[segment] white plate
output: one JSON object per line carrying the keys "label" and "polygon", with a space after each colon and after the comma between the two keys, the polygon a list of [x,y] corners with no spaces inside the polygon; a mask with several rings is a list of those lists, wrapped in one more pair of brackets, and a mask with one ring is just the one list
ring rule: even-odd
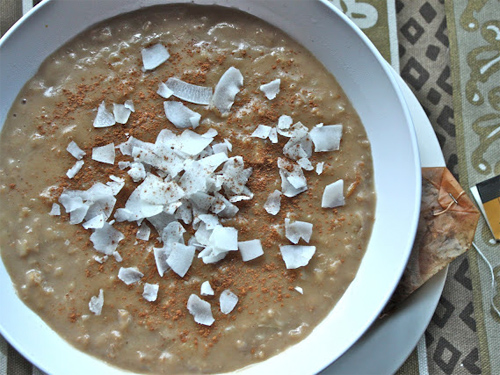
{"label": "white plate", "polygon": [[[321,373],[323,375],[362,374],[391,374],[397,371],[411,353],[424,333],[433,315],[440,298],[445,283],[447,272],[447,267],[436,275],[407,299],[393,314],[377,321],[373,325],[348,351]],[[416,131],[420,154],[422,167],[443,167],[445,163],[441,149],[431,124],[417,99],[403,80],[394,72],[395,76],[407,102]]]}
{"label": "white plate", "polygon": [[[228,5],[244,10],[267,21],[283,30],[307,48],[334,74],[355,107],[364,124],[371,142],[377,195],[376,219],[369,245],[356,277],[337,305],[306,339],[266,361],[244,369],[245,373],[271,373],[290,372],[303,374],[318,372],[345,352],[372,324],[390,297],[405,267],[412,245],[418,222],[421,192],[421,177],[417,143],[409,112],[397,83],[384,59],[367,38],[351,21],[325,0],[294,1],[284,0],[196,0],[195,3]],[[36,71],[43,59],[72,37],[94,23],[145,5],[151,5],[166,2],[161,0],[74,1],[54,0],[45,2],[25,17],[5,35],[0,44],[0,124],[4,121],[7,111],[21,87]],[[72,374],[104,373],[118,373],[117,369],[74,349],[51,330],[17,298],[4,267],[0,262],[0,275],[2,308],[0,312],[0,331],[26,357],[43,369],[53,374],[66,374],[69,363],[79,365],[72,367]],[[35,337],[43,341],[43,345],[31,338]]]}

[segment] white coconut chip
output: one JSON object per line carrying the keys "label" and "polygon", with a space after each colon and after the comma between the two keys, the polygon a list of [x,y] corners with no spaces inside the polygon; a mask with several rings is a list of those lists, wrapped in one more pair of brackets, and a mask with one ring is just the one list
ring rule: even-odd
{"label": "white coconut chip", "polygon": [[267,98],[267,99],[271,100],[275,98],[276,96],[280,91],[280,86],[281,80],[278,78],[266,84],[264,84],[260,86],[260,90],[264,93]]}
{"label": "white coconut chip", "polygon": [[103,214],[100,214],[82,224],[82,226],[86,229],[96,229],[101,228],[103,227],[105,222],[105,218]]}
{"label": "white coconut chip", "polygon": [[119,104],[113,103],[113,113],[116,123],[122,124],[126,124],[132,111],[129,106],[124,105],[126,104]]}
{"label": "white coconut chip", "polygon": [[223,115],[227,114],[230,110],[234,102],[236,96],[240,90],[243,85],[243,77],[240,71],[234,67],[230,67],[221,77],[215,88],[214,93],[212,97],[212,106],[218,109],[221,114]]}
{"label": "white coconut chip", "polygon": [[213,140],[213,138],[208,138],[198,134],[188,129],[184,131],[177,139],[176,145],[178,150],[191,156],[195,156],[201,153]]}
{"label": "white coconut chip", "polygon": [[170,98],[173,94],[173,92],[165,83],[161,82],[156,93],[162,97],[166,99]]}
{"label": "white coconut chip", "polygon": [[292,223],[289,218],[285,218],[285,235],[292,243],[297,244],[301,238],[308,244],[311,237],[313,228],[313,224],[308,222],[300,221],[296,221]]}
{"label": "white coconut chip", "polygon": [[303,294],[303,288],[299,286],[297,286],[294,288],[298,293]]}
{"label": "white coconut chip", "polygon": [[49,215],[54,216],[60,216],[61,214],[61,208],[59,204],[55,203],[53,203],[51,208],[51,212],[50,210]]}
{"label": "white coconut chip", "polygon": [[135,107],[133,101],[129,99],[130,100],[126,100],[124,103],[125,108],[129,109],[131,112],[135,112]]}
{"label": "white coconut chip", "polygon": [[115,259],[115,261],[119,263],[123,261],[123,259],[121,255],[118,251],[114,251],[113,254],[112,254]]}
{"label": "white coconut chip", "polygon": [[150,237],[151,231],[150,227],[147,225],[145,221],[143,221],[140,226],[136,234],[136,238],[140,240],[147,241],[148,241]]}
{"label": "white coconut chip", "polygon": [[214,138],[218,135],[218,131],[216,129],[210,128],[203,134],[202,133],[202,137],[209,138]]}
{"label": "white coconut chip", "polygon": [[172,251],[167,259],[167,263],[174,272],[181,277],[184,277],[191,266],[193,262],[194,255],[196,248],[193,246],[187,246],[178,242],[174,242],[169,245],[172,247]]}
{"label": "white coconut chip", "polygon": [[220,305],[220,309],[222,313],[227,315],[228,314],[234,309],[238,302],[238,298],[237,295],[232,292],[228,289],[225,289],[221,294],[219,299]]}
{"label": "white coconut chip", "polygon": [[152,70],[156,68],[160,65],[167,61],[170,55],[167,49],[164,45],[160,44],[156,44],[148,48],[145,48],[141,50],[143,65],[144,70]]}
{"label": "white coconut chip", "polygon": [[86,153],[73,141],[71,141],[67,147],[66,150],[74,157],[78,160],[81,160]]}
{"label": "white coconut chip", "polygon": [[165,101],[164,106],[165,114],[168,120],[176,127],[181,129],[190,127],[194,128],[198,127],[201,118],[200,114],[192,110],[180,102],[174,101]]}
{"label": "white coconut chip", "polygon": [[143,298],[150,302],[152,302],[156,301],[159,289],[159,284],[154,284],[146,283],[144,284],[143,295],[142,293]]}
{"label": "white coconut chip", "polygon": [[320,175],[323,173],[324,167],[324,162],[318,162],[316,165],[316,172],[319,176]]}
{"label": "white coconut chip", "polygon": [[145,275],[139,271],[137,267],[130,267],[126,268],[122,267],[119,270],[118,274],[118,278],[123,281],[126,285],[129,285],[138,282]]}
{"label": "white coconut chip", "polygon": [[186,231],[182,225],[182,224],[177,221],[172,221],[164,228],[161,234],[162,241],[166,244],[175,242],[184,244],[184,240],[183,235]]}
{"label": "white coconut chip", "polygon": [[273,127],[270,131],[269,135],[268,137],[270,141],[274,144],[278,143],[278,136],[277,129]]}
{"label": "white coconut chip", "polygon": [[314,151],[317,152],[322,152],[335,151],[339,149],[342,136],[342,125],[328,125],[324,126],[316,126],[312,128],[309,134],[315,146]]}
{"label": "white coconut chip", "polygon": [[191,294],[188,300],[187,305],[188,310],[194,318],[195,322],[202,325],[211,326],[215,320],[212,315],[211,306],[209,302],[203,300],[196,295],[195,294]]}
{"label": "white coconut chip", "polygon": [[268,138],[270,134],[272,128],[270,126],[264,125],[258,125],[258,126],[251,135],[251,137],[254,137],[264,139]]}
{"label": "white coconut chip", "polygon": [[230,227],[224,227],[221,225],[219,225],[214,228],[212,233],[209,239],[209,246],[213,248],[216,254],[221,252],[234,251],[238,251],[238,232],[236,228]]}
{"label": "white coconut chip", "polygon": [[172,77],[167,80],[166,85],[173,93],[173,95],[180,99],[193,103],[197,104],[206,105],[210,104],[212,96],[212,88],[200,86],[188,83],[174,77]]}
{"label": "white coconut chip", "polygon": [[278,158],[278,164],[279,172],[282,182],[282,192],[285,196],[289,197],[293,197],[307,190],[307,181],[305,177],[301,167],[299,165],[282,158]]}
{"label": "white coconut chip", "polygon": [[284,246],[280,246],[280,250],[287,269],[295,269],[307,265],[316,251],[316,246],[291,245],[286,245]]}
{"label": "white coconut chip", "polygon": [[160,277],[163,277],[164,273],[168,271],[170,267],[167,262],[167,260],[169,256],[172,249],[171,246],[165,246],[162,248],[155,248],[153,249],[155,260],[156,266]]}
{"label": "white coconut chip", "polygon": [[312,164],[308,158],[301,158],[297,160],[297,164],[303,169],[309,171],[313,170],[314,168]]}
{"label": "white coconut chip", "polygon": [[97,112],[97,114],[92,125],[97,128],[109,127],[115,125],[115,119],[113,113],[109,112],[106,108],[105,102],[103,101],[99,106]]}
{"label": "white coconut chip", "polygon": [[278,120],[277,128],[276,128],[278,133],[281,134],[288,131],[293,123],[293,119],[290,116],[286,115],[281,115]]}
{"label": "white coconut chip", "polygon": [[102,310],[104,302],[104,294],[102,289],[99,290],[99,295],[97,296],[92,296],[89,302],[89,310],[95,314],[96,315],[101,315]]}
{"label": "white coconut chip", "polygon": [[211,286],[209,281],[206,281],[201,284],[200,293],[203,296],[212,296],[214,295],[214,291],[212,287]]}
{"label": "white coconut chip", "polygon": [[75,162],[75,163],[66,173],[67,177],[71,179],[75,177],[78,172],[80,171],[84,164],[84,162],[83,160],[79,160]]}
{"label": "white coconut chip", "polygon": [[130,163],[130,168],[127,172],[134,182],[138,182],[145,179],[147,175],[146,168],[145,170],[144,164],[143,164],[139,162],[133,162],[135,163]]}
{"label": "white coconut chip", "polygon": [[200,217],[199,218],[205,225],[207,230],[213,230],[216,226],[220,225],[219,222],[219,220],[217,216],[210,214],[202,214],[198,216]]}
{"label": "white coconut chip", "polygon": [[280,210],[281,204],[281,192],[278,190],[276,190],[270,194],[267,199],[263,207],[268,213],[272,215],[276,215]]}
{"label": "white coconut chip", "polygon": [[108,164],[114,164],[115,158],[115,148],[114,143],[110,143],[110,144],[104,146],[98,147],[94,147],[92,150],[92,159],[96,161]]}
{"label": "white coconut chip", "polygon": [[332,208],[345,205],[345,200],[343,191],[344,189],[344,180],[340,179],[326,186],[323,194],[321,207],[326,208]]}
{"label": "white coconut chip", "polygon": [[198,258],[201,258],[204,263],[207,264],[212,264],[216,263],[225,258],[228,252],[216,252],[213,248],[209,247],[207,247],[198,254]]}
{"label": "white coconut chip", "polygon": [[244,241],[238,242],[238,247],[243,261],[249,261],[259,257],[264,254],[260,239],[256,239],[254,240]]}
{"label": "white coconut chip", "polygon": [[90,237],[95,249],[107,255],[111,255],[117,249],[119,242],[125,238],[125,237],[121,232],[116,229],[112,227],[112,224],[105,222],[102,227],[95,230]]}

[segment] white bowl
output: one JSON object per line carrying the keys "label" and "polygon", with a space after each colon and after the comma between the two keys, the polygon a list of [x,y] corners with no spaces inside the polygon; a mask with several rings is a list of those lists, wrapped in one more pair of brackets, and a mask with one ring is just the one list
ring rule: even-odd
{"label": "white bowl", "polygon": [[[325,0],[292,1],[286,0],[154,0],[78,1],[50,0],[44,2],[20,20],[0,41],[0,122],[2,126],[9,109],[23,85],[35,74],[42,61],[64,43],[93,24],[108,18],[146,6],[172,2],[227,5],[250,13],[283,30],[312,52],[336,78],[353,104],[365,126],[372,148],[377,198],[376,213],[372,236],[356,277],[337,305],[307,338],[276,356],[238,371],[238,373],[274,373],[305,374],[318,372],[343,354],[368,328],[378,315],[390,297],[405,267],[414,239],[419,213],[421,190],[421,176],[417,144],[409,114],[401,94],[381,55],[356,26]],[[122,371],[77,350],[62,339],[18,299],[4,266],[0,261],[0,298],[2,305],[0,312],[0,331],[8,341],[37,366],[52,374],[84,374],[95,373],[118,374]]]}

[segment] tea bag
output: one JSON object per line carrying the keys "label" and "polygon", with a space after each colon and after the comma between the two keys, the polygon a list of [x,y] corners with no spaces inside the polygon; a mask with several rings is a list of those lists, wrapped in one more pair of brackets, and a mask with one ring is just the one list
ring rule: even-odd
{"label": "tea bag", "polygon": [[434,275],[440,271],[449,263],[471,247],[480,214],[478,210],[448,169],[441,167],[434,168],[422,168],[422,197],[420,215],[416,237],[410,258],[401,280],[389,304],[389,308],[400,302],[416,290]]}

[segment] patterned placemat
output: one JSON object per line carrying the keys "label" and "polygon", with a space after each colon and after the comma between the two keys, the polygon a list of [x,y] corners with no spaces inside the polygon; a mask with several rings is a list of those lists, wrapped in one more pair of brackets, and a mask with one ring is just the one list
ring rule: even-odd
{"label": "patterned placemat", "polygon": [[[446,4],[449,26],[454,94],[453,98],[457,135],[457,146],[459,161],[460,180],[463,186],[469,187],[492,176],[500,174],[500,4],[498,0],[455,1],[447,0]],[[495,242],[484,220],[481,219],[474,242],[492,265],[497,283],[497,288],[493,291],[490,272],[487,264],[474,252],[469,253],[479,345],[479,354],[484,373],[500,374],[500,318],[491,307],[491,298],[496,293],[496,304],[500,302],[500,244]]]}

